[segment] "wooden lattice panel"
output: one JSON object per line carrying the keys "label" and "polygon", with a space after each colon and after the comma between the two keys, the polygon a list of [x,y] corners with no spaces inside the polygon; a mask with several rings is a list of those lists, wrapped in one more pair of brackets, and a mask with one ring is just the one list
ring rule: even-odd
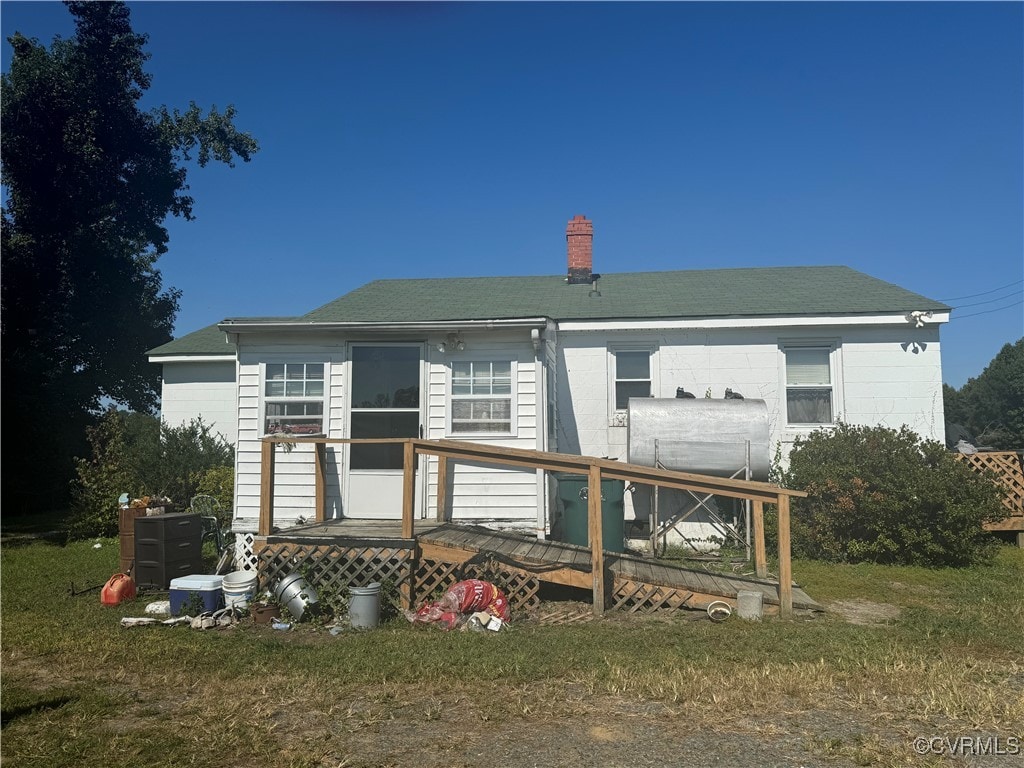
{"label": "wooden lattice panel", "polygon": [[370,583],[390,581],[399,587],[409,587],[412,551],[408,548],[379,546],[314,546],[295,544],[269,544],[258,555],[259,582],[262,589],[293,572],[305,573],[314,587],[324,587],[339,591],[352,586],[365,586]]}
{"label": "wooden lattice panel", "polygon": [[957,458],[968,463],[971,468],[981,472],[987,471],[994,475],[1003,492],[1003,504],[1010,512],[1011,516],[1024,516],[1024,470],[1020,454],[1013,452],[980,452],[969,455],[957,454]]}
{"label": "wooden lattice panel", "polygon": [[480,579],[489,581],[499,587],[508,597],[510,606],[513,612],[531,610],[540,605],[539,591],[540,583],[535,576],[492,560],[479,563],[471,562],[456,564],[437,560],[421,559],[416,574],[416,591],[417,601],[440,596],[449,587],[458,581],[466,579]]}
{"label": "wooden lattice panel", "polygon": [[624,610],[630,612],[651,612],[661,609],[675,609],[691,607],[688,603],[694,596],[692,592],[682,589],[638,582],[629,579],[616,577],[611,606],[612,610]]}

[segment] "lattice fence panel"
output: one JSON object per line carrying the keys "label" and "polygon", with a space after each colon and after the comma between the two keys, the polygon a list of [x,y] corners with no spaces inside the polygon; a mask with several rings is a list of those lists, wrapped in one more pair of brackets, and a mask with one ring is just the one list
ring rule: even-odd
{"label": "lattice fence panel", "polygon": [[351,586],[365,586],[370,583],[389,581],[400,587],[408,584],[412,550],[398,547],[369,547],[307,546],[292,544],[273,544],[266,547],[259,555],[260,586],[264,588],[290,573],[297,572],[306,573],[314,586],[340,591]]}
{"label": "lattice fence panel", "polygon": [[660,609],[677,609],[687,607],[693,593],[684,589],[653,585],[622,578],[616,578],[612,598],[612,609],[630,612],[653,612]]}
{"label": "lattice fence panel", "polygon": [[257,571],[259,563],[256,553],[254,551],[255,535],[251,533],[237,533],[235,536],[234,548],[235,546],[235,569],[245,571]]}
{"label": "lattice fence panel", "polygon": [[480,579],[489,581],[499,587],[508,597],[510,606],[513,612],[532,610],[540,605],[539,591],[540,583],[535,576],[492,560],[477,563],[471,562],[457,564],[421,558],[417,571],[416,580],[416,602],[420,603],[432,597],[438,597],[449,587],[458,581],[466,579]]}
{"label": "lattice fence panel", "polygon": [[968,463],[971,468],[979,472],[988,471],[994,474],[1003,491],[1003,504],[1010,512],[1011,516],[1024,515],[1024,468],[1020,454],[1013,452],[981,452],[969,455],[956,454],[957,458]]}

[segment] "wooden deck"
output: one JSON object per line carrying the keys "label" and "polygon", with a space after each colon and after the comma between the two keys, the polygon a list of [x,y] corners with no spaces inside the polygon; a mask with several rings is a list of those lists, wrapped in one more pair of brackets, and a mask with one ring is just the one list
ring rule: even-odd
{"label": "wooden deck", "polygon": [[[633,464],[605,458],[477,444],[465,441],[404,438],[359,439],[315,437],[269,436],[262,439],[261,460],[260,513],[256,538],[261,547],[260,564],[265,577],[300,567],[330,568],[335,572],[354,573],[353,559],[364,564],[362,576],[375,572],[383,578],[393,578],[398,572],[389,563],[401,558],[401,587],[410,602],[421,588],[437,588],[454,575],[479,567],[479,555],[497,550],[486,540],[455,547],[415,537],[416,467],[420,457],[435,457],[438,467],[438,491],[436,501],[436,520],[439,524],[451,518],[449,483],[456,484],[453,466],[459,462],[578,474],[587,478],[587,526],[590,545],[590,584],[594,614],[601,615],[612,598],[615,607],[633,610],[690,605],[707,593],[681,586],[660,585],[642,580],[648,576],[612,570],[605,564],[605,552],[593,543],[603,541],[602,482],[607,479],[746,500],[751,504],[754,564],[759,581],[766,581],[767,566],[763,520],[765,504],[775,506],[778,553],[778,607],[780,615],[789,617],[794,609],[791,576],[790,508],[792,498],[807,497],[805,492],[763,482],[710,476]],[[384,539],[379,546],[357,551],[358,542],[347,550],[336,544],[297,544],[290,548],[287,541],[267,542],[274,533],[275,446],[310,442],[315,448],[313,465],[315,526],[326,526],[326,462],[324,456],[327,444],[376,443],[402,444],[403,472],[400,537],[411,546]],[[569,564],[554,560],[536,571],[544,574],[543,581],[580,585],[582,569],[576,562]],[[535,601],[540,577],[510,563],[504,568],[506,583]],[[425,547],[433,559],[420,555]]]}
{"label": "wooden deck", "polygon": [[[411,575],[401,580],[411,599],[442,586],[441,579],[454,580],[460,568],[470,563],[487,563],[490,570],[498,570],[531,593],[527,597],[535,600],[538,581],[590,590],[593,583],[591,550],[585,547],[488,529],[480,526],[418,520],[414,538],[403,537],[400,521],[372,520],[334,520],[293,527],[266,537],[267,553],[309,553],[302,556],[343,558],[346,553],[393,577],[400,570]],[[766,613],[777,612],[780,601],[777,581],[720,574],[667,561],[632,555],[605,552],[604,564],[610,609],[642,611],[678,608],[703,609],[717,599],[734,606],[740,590],[760,592]],[[792,588],[794,609],[822,611],[822,607],[796,585]],[[382,565],[381,558],[398,558],[402,567]],[[353,569],[338,566],[332,570],[353,575]],[[417,585],[415,574],[428,581]]]}

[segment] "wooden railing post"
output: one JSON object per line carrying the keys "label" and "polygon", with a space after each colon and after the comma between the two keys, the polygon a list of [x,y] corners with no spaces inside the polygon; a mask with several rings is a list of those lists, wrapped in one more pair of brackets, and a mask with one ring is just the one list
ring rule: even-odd
{"label": "wooden railing post", "polygon": [[753,504],[754,558],[756,577],[763,579],[767,577],[766,547],[765,543],[763,501],[754,499]]}
{"label": "wooden railing post", "polygon": [[415,469],[416,455],[414,443],[411,439],[404,442],[403,482],[402,531],[402,537],[408,539],[413,538],[414,532],[413,518],[415,495]]}
{"label": "wooden railing post", "polygon": [[436,520],[443,523],[447,518],[448,464],[448,457],[443,455],[438,457],[437,474],[437,497]]}
{"label": "wooden railing post", "polygon": [[779,493],[777,502],[778,516],[779,601],[781,618],[791,618],[793,609],[792,582],[790,540],[790,499],[788,495]]}
{"label": "wooden railing post", "polygon": [[314,444],[315,464],[315,521],[319,523],[325,521],[325,493],[326,475],[325,458],[326,444],[318,442]]}
{"label": "wooden railing post", "polygon": [[269,535],[273,526],[274,465],[274,442],[265,439],[261,446],[261,468],[260,513],[257,533],[261,538]]}
{"label": "wooden railing post", "polygon": [[591,550],[591,556],[593,599],[593,611],[595,615],[602,615],[605,610],[605,591],[602,513],[601,472],[600,466],[590,465],[588,476],[588,519],[589,543]]}

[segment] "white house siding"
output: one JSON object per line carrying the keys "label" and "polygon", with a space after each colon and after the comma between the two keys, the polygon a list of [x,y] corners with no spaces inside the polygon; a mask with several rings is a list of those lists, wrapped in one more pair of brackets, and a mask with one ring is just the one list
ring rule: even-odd
{"label": "white house siding", "polygon": [[[440,353],[435,347],[445,336],[426,338],[424,437],[462,439],[488,445],[528,448],[537,448],[539,420],[536,405],[538,395],[535,359],[528,331],[462,335],[467,348],[462,352]],[[256,530],[259,513],[261,455],[260,429],[261,407],[260,387],[261,362],[324,362],[329,364],[327,436],[340,439],[347,436],[346,402],[347,340],[338,337],[328,343],[313,343],[309,336],[287,340],[241,338],[239,345],[238,412],[238,442],[236,458],[236,530]],[[448,383],[451,360],[510,359],[515,360],[515,436],[459,436],[448,433]],[[451,463],[457,479],[456,492],[450,496],[453,519],[495,523],[504,527],[535,527],[538,511],[538,486],[536,472]],[[276,447],[274,525],[284,527],[315,516],[314,456],[311,445],[297,445],[289,452]],[[342,504],[343,446],[327,445],[327,517],[346,517]],[[419,515],[434,517],[437,497],[437,459],[424,459],[426,471],[418,482]],[[373,339],[358,338],[358,342],[373,343]]]}
{"label": "white house siding", "polygon": [[939,335],[937,325],[914,330],[905,326],[766,327],[617,331],[603,327],[595,331],[559,330],[560,359],[557,388],[557,432],[560,451],[627,459],[627,427],[614,422],[610,400],[610,347],[653,344],[652,372],[654,393],[656,397],[674,397],[678,386],[702,398],[710,387],[713,398],[722,398],[726,388],[767,402],[772,455],[778,445],[785,459],[796,437],[811,430],[786,426],[784,366],[781,344],[785,342],[827,342],[836,344],[836,379],[833,383],[836,417],[849,423],[896,427],[906,424],[924,437],[943,441],[944,433]]}
{"label": "white house siding", "polygon": [[[429,346],[426,396],[427,408],[425,435],[428,439],[458,439],[491,446],[536,449],[541,423],[538,412],[539,389],[535,354],[527,331],[480,334],[463,334],[466,350],[455,353],[439,353],[431,342]],[[536,471],[511,469],[460,462],[448,462],[455,480],[448,496],[452,520],[471,520],[507,528],[533,528],[537,522],[540,490]],[[515,360],[515,434],[510,436],[457,435],[447,431],[450,366],[453,360],[505,360]],[[436,511],[438,475],[436,457],[427,459],[425,516],[433,517]]]}
{"label": "white house siding", "polygon": [[161,391],[161,418],[168,426],[178,426],[188,423],[198,416],[210,427],[213,433],[218,433],[231,444],[235,444],[236,426],[236,365],[233,357],[220,361],[192,362],[163,362],[163,377]]}
{"label": "white house siding", "polygon": [[[652,379],[656,397],[673,397],[679,386],[701,398],[710,387],[712,397],[722,398],[726,388],[767,402],[772,450],[779,446],[785,458],[796,436],[808,432],[785,425],[784,342],[825,342],[836,345],[834,393],[836,417],[851,424],[907,425],[926,438],[944,439],[939,338],[936,324],[919,329],[896,323],[885,324],[876,320],[866,324],[779,325],[746,321],[746,327],[690,327],[617,329],[609,323],[575,323],[571,329],[549,327],[539,351],[542,362],[555,367],[547,384],[527,330],[464,332],[465,351],[440,353],[435,347],[446,335],[426,337],[424,436],[431,439],[456,438],[497,446],[556,449],[562,452],[627,459],[627,427],[614,419],[610,401],[609,349],[619,346],[645,345],[653,349]],[[327,430],[330,437],[346,437],[346,339],[293,335],[289,337],[242,338],[239,346],[237,416],[236,528],[254,531],[258,519],[260,484],[260,362],[328,362]],[[545,485],[536,472],[452,463],[457,481],[450,500],[453,518],[527,529],[544,528]],[[448,431],[449,376],[451,360],[515,359],[515,434],[511,436],[456,436]],[[276,450],[275,523],[281,527],[314,514],[313,448],[299,445],[290,452]],[[328,517],[343,516],[341,477],[343,447],[328,446]],[[434,517],[437,497],[437,460],[427,458],[418,482],[419,516]],[[555,386],[553,440],[547,438],[545,385]],[[632,514],[627,495],[627,517]]]}
{"label": "white house siding", "polygon": [[[251,337],[242,336],[238,346],[238,442],[236,446],[235,518],[234,529],[240,531],[255,531],[258,525],[261,479],[261,364],[269,362],[323,362],[327,364],[325,418],[328,437],[342,437],[344,426],[344,379],[346,347],[344,341],[335,339],[314,343],[307,337]],[[311,520],[315,514],[314,448],[307,444],[297,444],[288,451],[280,446],[275,448],[274,524],[278,527],[293,525],[300,519]],[[340,511],[339,446],[327,446],[326,494],[329,517]]]}

